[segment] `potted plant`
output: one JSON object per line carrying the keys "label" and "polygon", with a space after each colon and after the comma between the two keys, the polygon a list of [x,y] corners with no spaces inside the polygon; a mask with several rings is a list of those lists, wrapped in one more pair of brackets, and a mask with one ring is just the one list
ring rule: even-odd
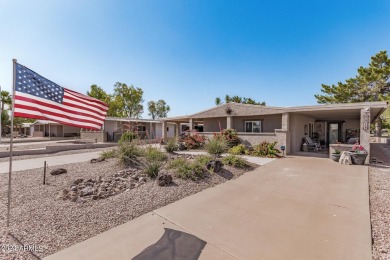
{"label": "potted plant", "polygon": [[339,162],[340,157],[341,155],[341,151],[337,149],[336,149],[334,153],[331,154],[331,157],[333,161],[338,162]]}
{"label": "potted plant", "polygon": [[364,165],[365,163],[365,161],[368,155],[368,153],[364,148],[364,147],[359,144],[355,144],[350,152],[350,156],[351,158],[352,164],[360,165]]}

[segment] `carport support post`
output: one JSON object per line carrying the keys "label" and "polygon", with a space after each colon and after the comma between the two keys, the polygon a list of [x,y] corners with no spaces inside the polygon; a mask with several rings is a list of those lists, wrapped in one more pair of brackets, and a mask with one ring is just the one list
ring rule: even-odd
{"label": "carport support post", "polygon": [[176,123],[175,125],[176,129],[174,130],[176,130],[175,132],[175,136],[178,140],[180,133],[180,123]]}
{"label": "carport support post", "polygon": [[162,138],[165,143],[167,136],[167,125],[166,121],[162,121]]}
{"label": "carport support post", "polygon": [[227,116],[227,125],[226,123],[227,127],[225,128],[229,129],[232,129],[233,127],[233,120],[232,116]]}
{"label": "carport support post", "polygon": [[367,158],[366,159],[366,163],[369,163],[370,157],[370,125],[371,121],[370,114],[370,108],[368,107],[366,108],[361,109],[360,120],[360,145],[364,147],[363,148],[367,150],[368,154]]}

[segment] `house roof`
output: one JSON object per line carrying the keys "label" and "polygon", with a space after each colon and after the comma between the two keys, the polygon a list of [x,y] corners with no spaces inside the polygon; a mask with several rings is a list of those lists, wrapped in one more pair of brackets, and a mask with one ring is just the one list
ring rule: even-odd
{"label": "house roof", "polygon": [[129,118],[119,117],[106,117],[105,121],[117,121],[122,122],[120,121],[127,122],[137,122],[154,123],[160,123],[160,120],[146,119]]}
{"label": "house roof", "polygon": [[246,104],[245,104],[230,102],[232,103],[223,104],[197,113],[187,116],[164,118],[163,121],[182,121],[192,119],[196,120],[196,119],[200,120],[206,118],[226,117],[228,107],[231,111],[231,116],[248,116],[269,115],[287,113],[296,113],[310,115],[314,116],[320,119],[325,119],[337,117],[344,118],[348,117],[359,118],[361,109],[369,107],[372,120],[376,119],[388,106],[388,102],[371,102],[353,103],[331,104],[326,104],[307,106],[285,107],[276,107]]}
{"label": "house roof", "polygon": [[53,121],[45,120],[37,120],[33,123],[31,124],[34,125],[49,125],[47,124],[56,125],[60,125],[62,124]]}

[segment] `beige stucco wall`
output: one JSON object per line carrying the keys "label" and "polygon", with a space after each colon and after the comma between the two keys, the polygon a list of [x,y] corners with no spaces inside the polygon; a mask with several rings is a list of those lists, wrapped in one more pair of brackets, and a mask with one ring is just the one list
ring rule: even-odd
{"label": "beige stucco wall", "polygon": [[292,153],[297,152],[301,150],[302,140],[304,136],[304,126],[309,124],[310,122],[314,123],[315,119],[311,117],[305,116],[298,114],[291,114],[289,119],[290,125],[289,130],[290,128],[290,152]]}
{"label": "beige stucco wall", "polygon": [[262,132],[264,132],[273,133],[275,129],[281,129],[282,125],[282,115],[280,114],[278,115],[265,115],[259,116],[239,117],[233,117],[233,128],[239,132],[244,132],[245,130],[244,122],[253,120],[262,121]]}
{"label": "beige stucco wall", "polygon": [[[226,129],[227,124],[227,120],[226,117],[221,117],[217,118],[208,118],[204,119],[204,132],[220,132],[222,129]],[[234,118],[233,120],[233,125],[234,123]]]}

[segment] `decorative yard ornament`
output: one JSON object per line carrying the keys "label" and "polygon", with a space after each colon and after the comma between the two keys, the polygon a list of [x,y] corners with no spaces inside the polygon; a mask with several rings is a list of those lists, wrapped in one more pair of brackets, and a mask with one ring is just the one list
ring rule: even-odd
{"label": "decorative yard ornament", "polygon": [[233,109],[229,106],[228,105],[225,109],[226,114],[231,115],[233,113]]}

